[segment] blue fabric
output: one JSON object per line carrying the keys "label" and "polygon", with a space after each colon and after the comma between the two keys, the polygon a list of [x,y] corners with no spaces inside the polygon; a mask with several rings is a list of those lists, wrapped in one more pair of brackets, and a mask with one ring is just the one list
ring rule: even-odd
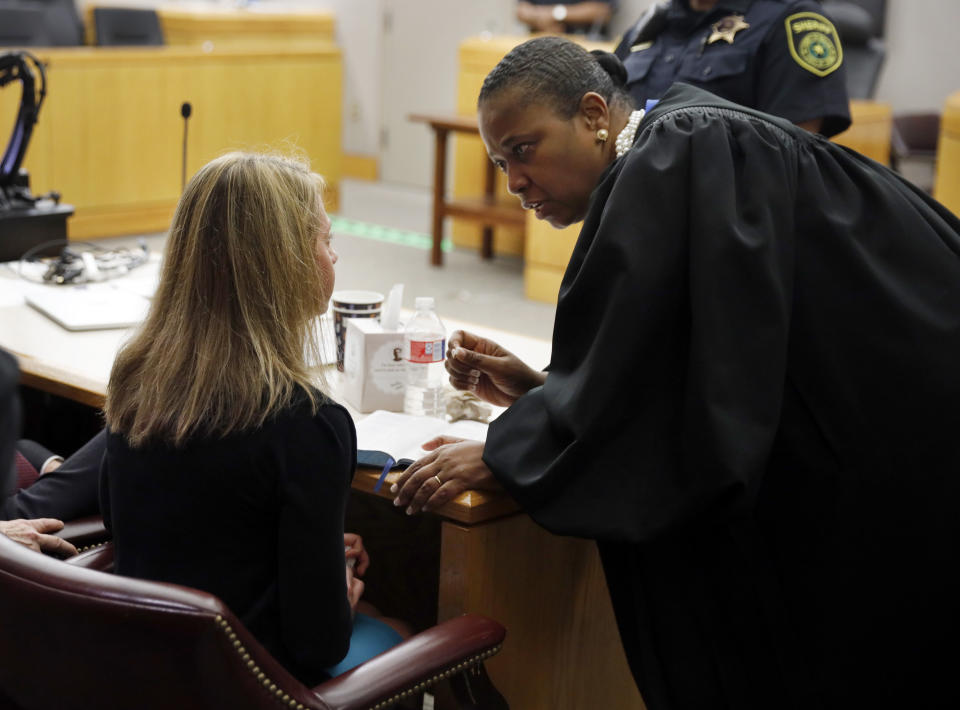
{"label": "blue fabric", "polygon": [[348,654],[338,663],[326,669],[330,676],[334,677],[343,673],[398,644],[402,639],[399,633],[389,626],[369,616],[359,613],[355,616]]}

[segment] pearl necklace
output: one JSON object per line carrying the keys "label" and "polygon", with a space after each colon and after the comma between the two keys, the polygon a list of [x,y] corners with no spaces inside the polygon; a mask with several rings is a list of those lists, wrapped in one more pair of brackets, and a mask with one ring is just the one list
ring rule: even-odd
{"label": "pearl necklace", "polygon": [[626,125],[618,135],[615,141],[615,145],[616,157],[619,158],[627,152],[631,147],[633,143],[637,129],[645,113],[645,110],[635,110],[631,113]]}

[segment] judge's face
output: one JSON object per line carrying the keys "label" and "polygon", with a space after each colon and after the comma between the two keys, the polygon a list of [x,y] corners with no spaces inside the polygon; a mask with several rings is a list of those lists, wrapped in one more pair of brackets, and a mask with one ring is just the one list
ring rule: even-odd
{"label": "judge's face", "polygon": [[519,197],[525,209],[533,209],[538,219],[543,219],[558,229],[583,219],[586,213],[590,195],[610,159],[596,138],[596,129],[607,126],[605,113],[599,120],[592,109],[579,111],[571,120],[558,116],[549,104],[523,100],[518,91],[508,89],[495,94],[481,105],[479,111],[480,134],[491,159],[506,175],[509,192]]}

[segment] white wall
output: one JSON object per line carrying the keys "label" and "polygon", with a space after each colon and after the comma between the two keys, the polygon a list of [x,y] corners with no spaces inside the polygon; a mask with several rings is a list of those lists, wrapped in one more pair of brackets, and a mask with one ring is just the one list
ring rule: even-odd
{"label": "white wall", "polygon": [[880,79],[876,99],[891,103],[895,112],[942,111],[945,98],[960,89],[960,54],[957,50],[957,34],[960,29],[960,3],[956,0],[888,0],[886,31],[887,58]]}
{"label": "white wall", "polygon": [[381,82],[383,18],[384,0],[302,0],[303,5],[332,10],[336,16],[336,36],[343,53],[344,78],[343,143],[345,153],[376,154],[378,145],[381,116]]}

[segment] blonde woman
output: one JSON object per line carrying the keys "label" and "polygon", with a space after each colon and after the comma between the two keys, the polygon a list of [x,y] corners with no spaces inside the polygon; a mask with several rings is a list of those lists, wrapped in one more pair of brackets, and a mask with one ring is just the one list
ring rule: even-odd
{"label": "blonde woman", "polygon": [[[330,223],[322,207],[320,178],[292,159],[234,152],[208,163],[189,182],[174,215],[158,290],[144,325],[116,357],[106,400],[107,446],[101,473],[101,506],[116,547],[116,571],[121,574],[182,584],[212,592],[227,603],[268,650],[302,680],[310,684],[345,669],[335,666],[349,651],[353,615],[364,587],[345,560],[349,556],[361,575],[369,560],[357,537],[344,535],[344,511],[356,456],[355,430],[350,415],[319,389],[306,363],[319,361],[316,317],[325,311],[333,286],[337,256],[330,243]],[[374,646],[365,656],[384,650],[401,638],[393,630],[365,617],[361,623],[374,626]]]}

